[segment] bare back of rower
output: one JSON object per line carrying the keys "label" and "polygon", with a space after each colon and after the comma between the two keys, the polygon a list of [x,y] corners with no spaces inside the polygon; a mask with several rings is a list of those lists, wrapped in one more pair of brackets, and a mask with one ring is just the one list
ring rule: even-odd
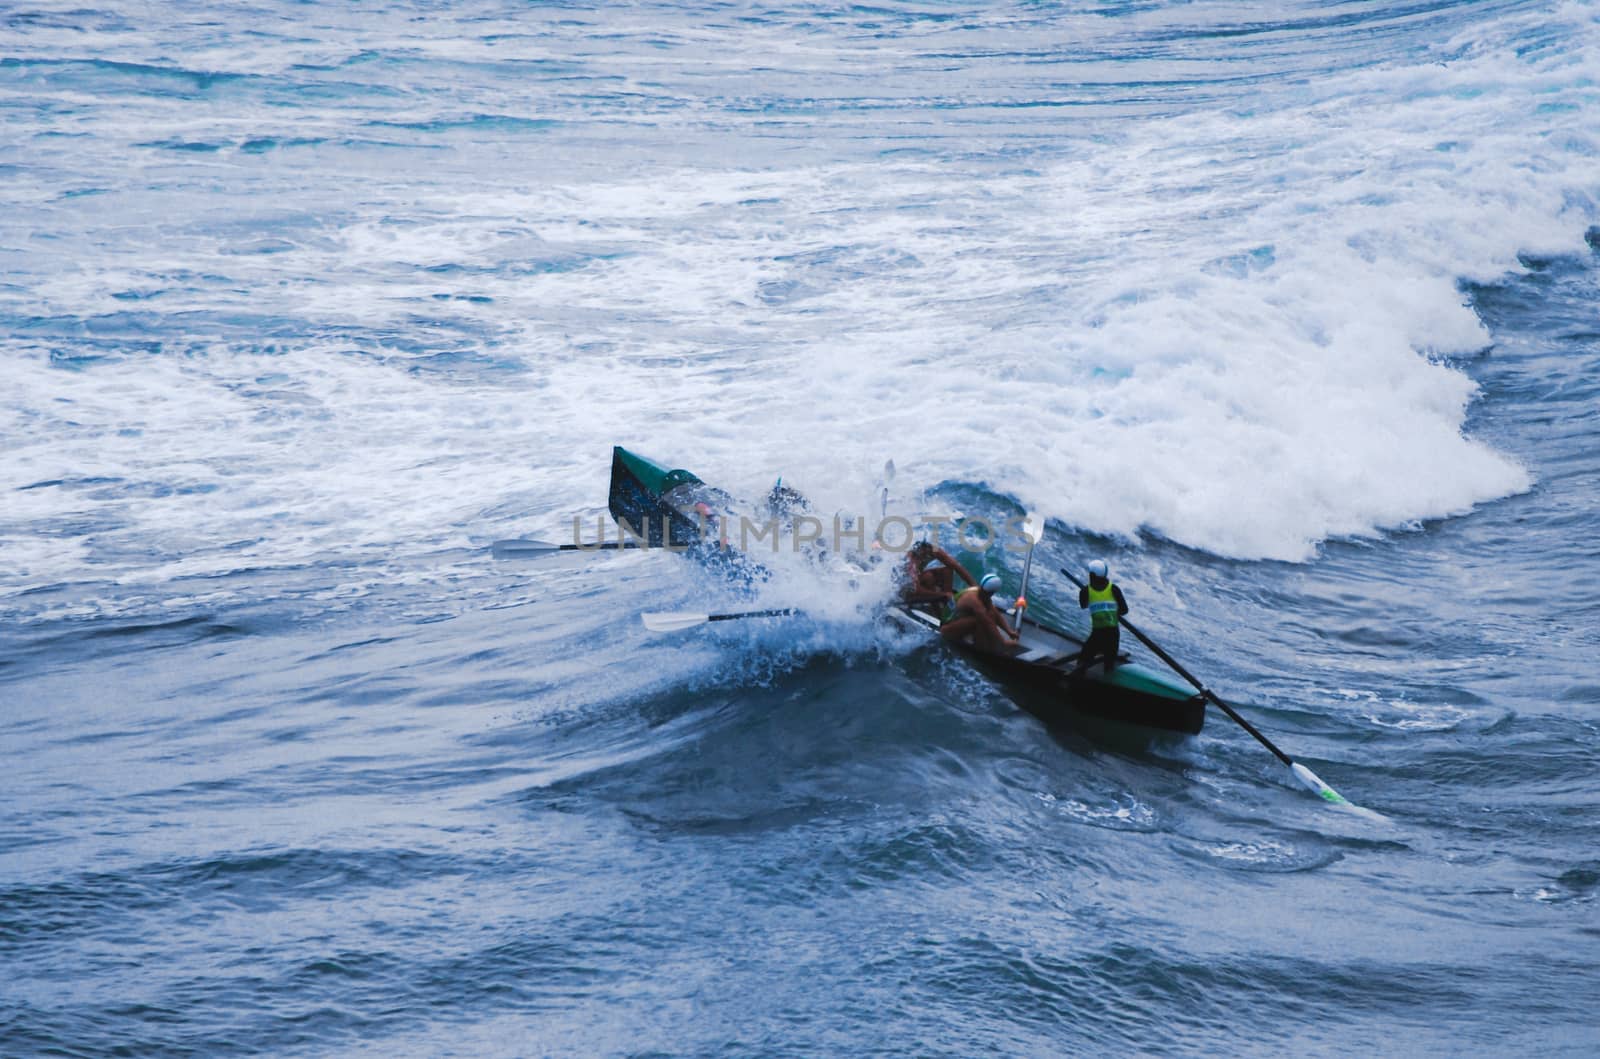
{"label": "bare back of rower", "polygon": [[1014,652],[1018,643],[1018,633],[1012,629],[993,601],[993,595],[1000,583],[999,577],[992,573],[984,576],[977,587],[965,590],[956,598],[954,611],[950,619],[941,626],[941,635],[952,640],[962,640],[970,636],[975,644],[982,649],[998,654],[1008,654]]}

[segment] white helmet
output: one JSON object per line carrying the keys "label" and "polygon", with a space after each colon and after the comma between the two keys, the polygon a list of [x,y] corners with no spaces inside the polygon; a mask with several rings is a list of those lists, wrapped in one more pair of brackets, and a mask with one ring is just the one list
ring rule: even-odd
{"label": "white helmet", "polygon": [[1107,578],[1109,574],[1109,569],[1107,563],[1102,559],[1095,559],[1089,562],[1087,569],[1092,576],[1098,578]]}
{"label": "white helmet", "polygon": [[980,579],[979,586],[981,590],[988,592],[992,594],[998,591],[1001,586],[1002,580],[998,574],[991,572],[986,574]]}

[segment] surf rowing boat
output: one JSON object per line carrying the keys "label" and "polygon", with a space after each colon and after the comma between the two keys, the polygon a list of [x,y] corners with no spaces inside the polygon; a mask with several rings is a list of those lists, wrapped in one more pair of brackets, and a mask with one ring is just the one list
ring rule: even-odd
{"label": "surf rowing boat", "polygon": [[1074,673],[1083,640],[1031,618],[1024,618],[1018,653],[1000,654],[985,650],[968,641],[952,641],[939,636],[940,620],[931,614],[900,604],[889,609],[890,617],[903,628],[925,630],[968,660],[973,666],[1000,685],[1015,703],[1051,726],[1076,727],[1086,718],[1184,735],[1195,735],[1202,729],[1206,703],[1201,696],[1145,666],[1127,660],[1126,653],[1108,675],[1099,661],[1079,676]]}
{"label": "surf rowing boat", "polygon": [[[887,607],[887,616],[900,627],[950,647],[1002,687],[1014,702],[1049,725],[1076,726],[1085,718],[1156,731],[1190,736],[1202,730],[1206,700],[1192,690],[1141,664],[1125,660],[1107,673],[1099,662],[1080,675],[1074,672],[1083,639],[1030,617],[1024,618],[1019,652],[1000,654],[940,636],[940,619],[908,604]],[[610,515],[650,547],[671,547],[742,579],[764,579],[765,569],[735,549],[723,545],[718,538],[730,519],[738,519],[737,506],[728,494],[707,485],[689,471],[667,468],[618,446],[613,453],[609,500]]]}

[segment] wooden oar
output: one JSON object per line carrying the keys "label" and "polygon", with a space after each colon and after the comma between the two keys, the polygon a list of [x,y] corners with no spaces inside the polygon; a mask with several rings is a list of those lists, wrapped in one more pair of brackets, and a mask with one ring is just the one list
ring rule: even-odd
{"label": "wooden oar", "polygon": [[642,622],[648,630],[655,632],[669,632],[692,628],[706,623],[754,618],[787,616],[799,613],[795,608],[772,609],[730,613],[710,614],[683,612],[648,612],[641,614]]}
{"label": "wooden oar", "polygon": [[[1233,708],[1201,683],[1171,656],[1123,616],[1119,623],[1130,630],[1140,641],[1178,674],[1196,688],[1204,698],[1224,711],[1228,716],[1276,756],[1300,782],[1329,803],[1348,807],[1366,813],[1371,812],[1351,803],[1322,780],[1306,766],[1293,760]],[[1064,568],[1060,571],[1076,585],[1083,589],[1084,585],[1070,570]]]}

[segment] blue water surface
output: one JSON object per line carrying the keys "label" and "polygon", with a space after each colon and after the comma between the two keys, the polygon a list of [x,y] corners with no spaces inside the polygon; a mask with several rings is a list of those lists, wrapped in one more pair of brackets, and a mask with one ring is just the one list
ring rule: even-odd
{"label": "blue water surface", "polygon": [[[190,9],[38,2],[0,12],[0,1007],[4,1055],[1593,1055],[1600,979],[1600,555],[1600,266],[1592,3],[900,3],[852,5],[225,2]],[[1052,517],[1029,582],[1039,608],[1078,621],[1063,566],[1106,555],[1143,627],[1297,759],[1380,819],[1327,807],[1216,709],[1199,737],[1174,744],[1047,728],[959,659],[884,628],[871,595],[777,578],[751,595],[666,553],[496,559],[495,539],[568,536],[603,510],[613,443],[754,496],[779,475],[833,510],[875,504],[886,459],[897,460],[893,504]],[[653,635],[638,613],[751,604],[813,616]]]}

